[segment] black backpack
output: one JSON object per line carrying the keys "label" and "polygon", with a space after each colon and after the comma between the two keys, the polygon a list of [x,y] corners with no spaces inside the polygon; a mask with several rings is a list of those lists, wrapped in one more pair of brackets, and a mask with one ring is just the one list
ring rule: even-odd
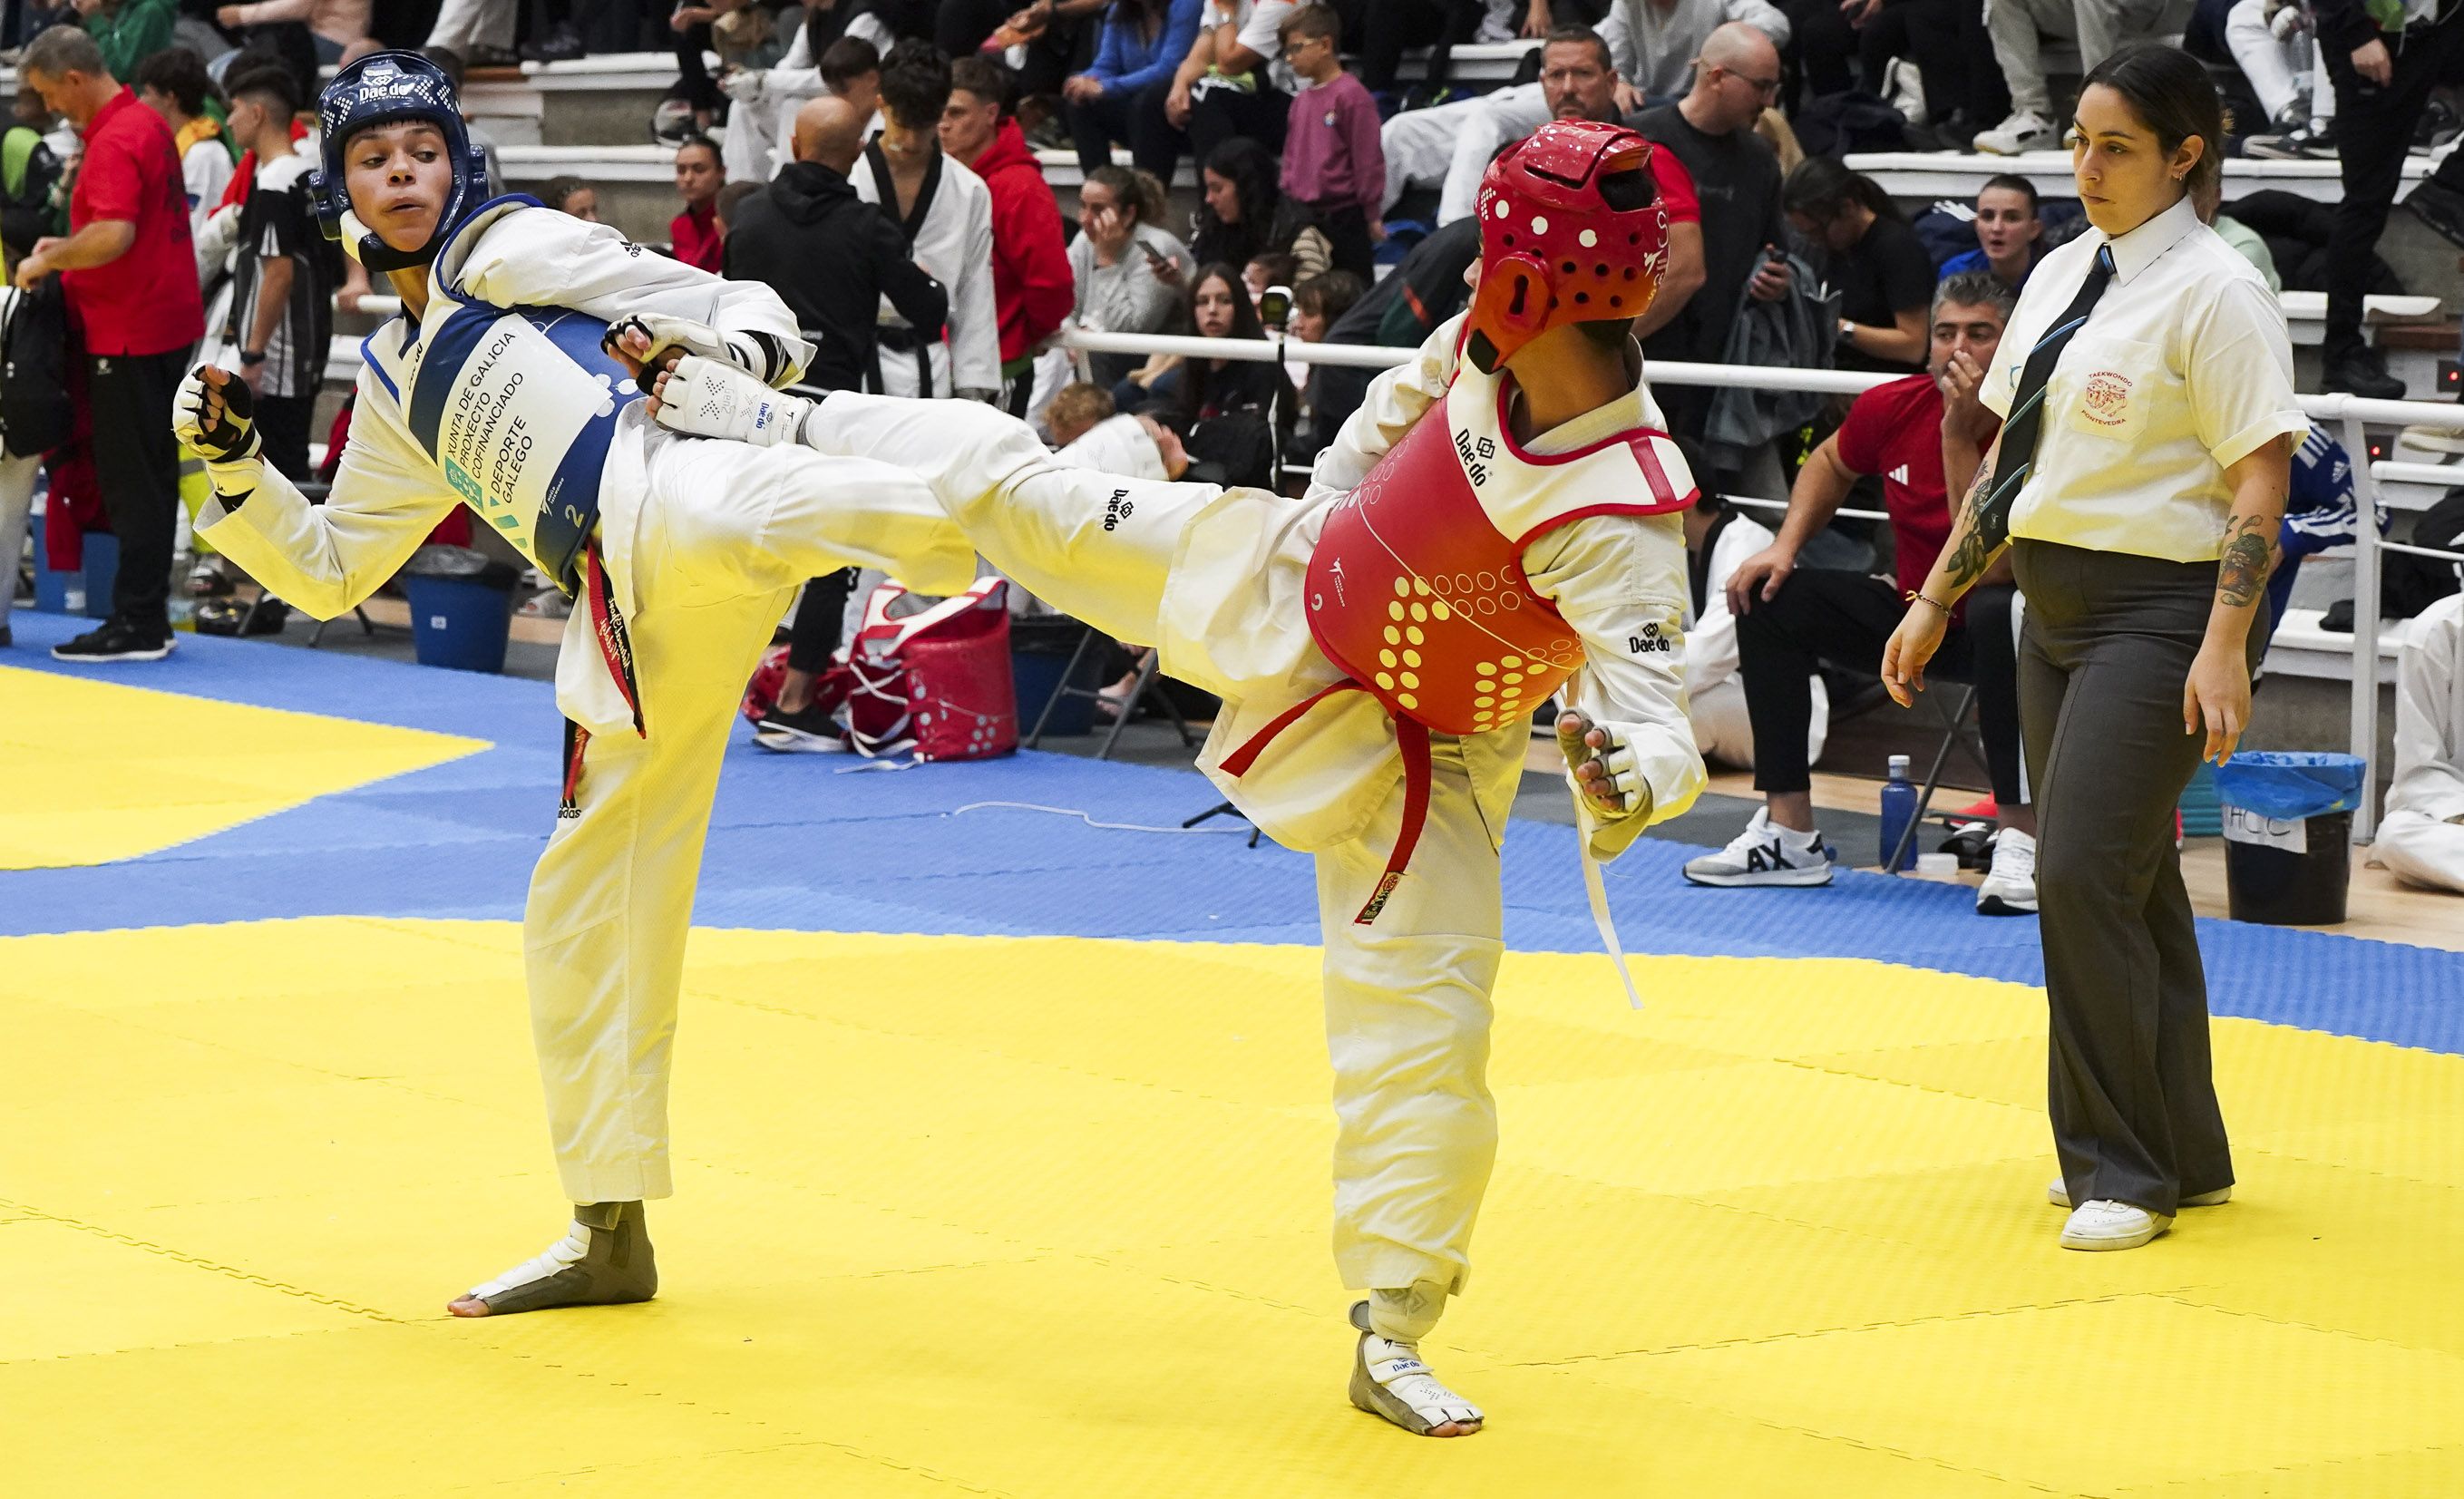
{"label": "black backpack", "polygon": [[26,457],[53,451],[69,440],[74,415],[67,388],[68,332],[64,292],[57,276],[49,276],[32,290],[17,294],[0,326],[0,443],[11,456]]}
{"label": "black backpack", "polygon": [[65,232],[65,224],[52,198],[63,171],[59,161],[40,133],[28,126],[14,125],[0,134],[0,240],[12,259],[30,254],[35,241],[47,235]]}

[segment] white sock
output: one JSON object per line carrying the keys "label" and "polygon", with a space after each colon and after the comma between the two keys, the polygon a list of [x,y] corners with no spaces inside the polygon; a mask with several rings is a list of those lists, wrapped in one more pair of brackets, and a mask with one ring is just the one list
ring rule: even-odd
{"label": "white sock", "polygon": [[1369,1304],[1369,1318],[1375,1334],[1398,1343],[1416,1344],[1432,1331],[1442,1313],[1447,1292],[1437,1284],[1423,1281],[1403,1290],[1372,1290]]}

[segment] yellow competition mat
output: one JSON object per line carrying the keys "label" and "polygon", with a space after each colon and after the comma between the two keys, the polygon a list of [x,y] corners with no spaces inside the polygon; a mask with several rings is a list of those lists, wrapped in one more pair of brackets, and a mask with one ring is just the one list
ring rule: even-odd
{"label": "yellow competition mat", "polygon": [[486,740],[87,680],[48,672],[0,667],[0,871],[100,865],[151,853],[338,792],[485,750]]}
{"label": "yellow competition mat", "polygon": [[[1850,959],[1639,959],[1642,1012],[1614,1003],[1597,956],[1509,955],[1493,1063],[1506,1137],[1469,1288],[1427,1346],[1439,1370],[1489,1410],[1490,1429],[1465,1442],[1416,1441],[1346,1405],[1351,1341],[1327,1251],[1328,1091],[1311,949],[1064,938],[859,937],[707,929],[694,937],[675,1078],[679,1197],[650,1208],[664,1289],[649,1306],[453,1322],[447,1297],[539,1250],[563,1222],[544,1146],[512,924],[325,917],[0,939],[0,1491],[13,1496],[492,1494],[934,1496],[1798,1495],[2438,1496],[2464,1494],[2464,1058],[2245,1021],[2218,1022],[2219,1076],[2242,1170],[2238,1197],[2140,1252],[2093,1256],[2057,1250],[2043,1091],[2043,997],[2020,985]],[[332,724],[327,775],[452,746]],[[289,719],[232,710],[231,732],[297,733]],[[290,780],[234,789],[231,808],[300,793]]]}

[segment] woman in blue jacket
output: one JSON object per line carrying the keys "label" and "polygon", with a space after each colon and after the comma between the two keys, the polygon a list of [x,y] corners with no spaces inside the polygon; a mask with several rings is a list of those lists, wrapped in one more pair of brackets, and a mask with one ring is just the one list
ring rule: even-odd
{"label": "woman in blue jacket", "polygon": [[1063,89],[1066,111],[1084,173],[1109,165],[1113,143],[1129,145],[1135,165],[1168,182],[1180,151],[1179,134],[1169,126],[1159,107],[1138,108],[1142,94],[1168,91],[1177,67],[1194,46],[1201,16],[1202,0],[1115,0],[1106,14],[1096,58],[1089,71],[1067,78]]}

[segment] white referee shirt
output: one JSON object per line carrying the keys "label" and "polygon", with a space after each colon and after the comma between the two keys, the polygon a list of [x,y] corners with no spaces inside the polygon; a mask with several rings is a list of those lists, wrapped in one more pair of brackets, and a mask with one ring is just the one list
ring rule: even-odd
{"label": "white referee shirt", "polygon": [[2182,562],[2217,561],[2233,500],[2222,471],[2277,436],[2306,434],[2311,423],[2297,404],[2290,339],[2281,306],[2250,263],[2203,223],[2187,198],[2118,238],[2091,229],[2047,254],[2029,278],[1979,395],[1985,405],[2007,418],[2030,351],[2074,300],[2101,247],[2111,243],[2116,274],[2048,380],[2038,448],[2012,512],[2012,537]]}

